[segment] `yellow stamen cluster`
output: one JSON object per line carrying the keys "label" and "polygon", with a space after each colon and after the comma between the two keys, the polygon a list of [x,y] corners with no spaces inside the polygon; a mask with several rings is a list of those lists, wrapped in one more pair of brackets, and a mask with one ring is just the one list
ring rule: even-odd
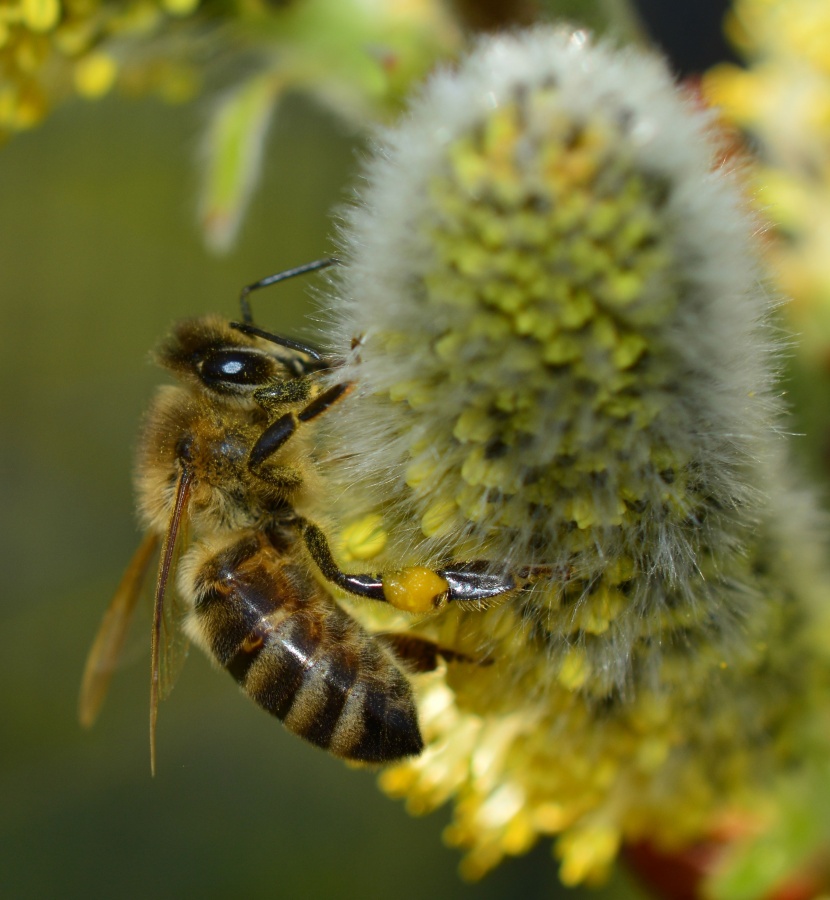
{"label": "yellow stamen cluster", "polygon": [[[660,472],[662,500],[675,504],[679,517],[686,514],[676,476],[684,466],[675,449],[631,437],[643,433],[665,406],[659,391],[674,374],[649,348],[653,325],[664,320],[677,303],[660,212],[665,186],[660,178],[639,172],[617,149],[622,139],[618,125],[608,121],[575,122],[558,109],[557,91],[549,88],[501,107],[473,133],[465,135],[448,147],[448,168],[428,185],[434,216],[427,226],[434,255],[424,279],[424,313],[453,317],[453,326],[435,340],[431,365],[448,374],[392,386],[391,397],[418,410],[441,407],[442,444],[451,450],[438,458],[418,452],[405,477],[414,494],[430,498],[420,524],[426,534],[463,532],[464,523],[490,520],[492,527],[519,527],[538,519],[540,544],[563,540],[573,553],[584,548],[590,528],[620,525],[639,515],[637,505],[654,500],[652,482]],[[545,424],[537,409],[554,385],[559,385],[557,434],[548,436],[557,453],[532,446]],[[434,497],[433,484],[449,469],[461,475],[453,495]],[[443,402],[448,382],[465,396],[451,419]],[[562,532],[557,521],[537,511],[555,505],[577,529]],[[529,137],[522,124],[529,119],[545,126]],[[408,335],[391,332],[388,341],[404,345]],[[587,481],[595,480],[596,489],[585,491]]]}

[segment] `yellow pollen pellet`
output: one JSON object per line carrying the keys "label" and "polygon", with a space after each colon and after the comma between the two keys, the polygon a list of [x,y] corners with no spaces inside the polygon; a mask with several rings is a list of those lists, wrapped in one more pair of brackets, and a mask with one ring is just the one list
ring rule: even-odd
{"label": "yellow pollen pellet", "polygon": [[396,573],[392,573],[384,577],[384,596],[391,605],[406,612],[419,613],[431,612],[440,608],[446,603],[449,589],[449,583],[430,569],[416,566],[406,568]]}

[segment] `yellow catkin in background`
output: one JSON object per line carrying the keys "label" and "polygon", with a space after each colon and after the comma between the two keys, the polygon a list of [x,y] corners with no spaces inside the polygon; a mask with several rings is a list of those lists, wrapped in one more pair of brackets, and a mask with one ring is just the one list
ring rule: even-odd
{"label": "yellow catkin in background", "polygon": [[811,361],[824,365],[830,345],[830,271],[827,248],[830,237],[830,62],[830,6],[822,0],[736,0],[727,21],[727,34],[748,63],[746,67],[723,63],[710,70],[701,81],[704,94],[726,120],[749,133],[759,163],[749,170],[752,192],[762,213],[774,227],[768,248],[771,273],[788,301],[785,310],[799,336],[800,350]]}

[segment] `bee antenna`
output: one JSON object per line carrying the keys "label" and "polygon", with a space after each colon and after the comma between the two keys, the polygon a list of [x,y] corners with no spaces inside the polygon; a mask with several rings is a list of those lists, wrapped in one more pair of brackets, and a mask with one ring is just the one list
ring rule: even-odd
{"label": "bee antenna", "polygon": [[325,362],[323,355],[320,351],[306,344],[262,330],[246,322],[240,323],[234,322],[230,322],[230,327],[245,334],[256,336],[283,347],[300,352],[321,363]]}
{"label": "bee antenna", "polygon": [[243,288],[240,293],[240,310],[243,323],[247,326],[252,325],[253,321],[249,298],[249,294],[254,291],[297,276],[317,271],[340,264],[339,260],[333,257],[329,257],[313,261],[266,277]]}

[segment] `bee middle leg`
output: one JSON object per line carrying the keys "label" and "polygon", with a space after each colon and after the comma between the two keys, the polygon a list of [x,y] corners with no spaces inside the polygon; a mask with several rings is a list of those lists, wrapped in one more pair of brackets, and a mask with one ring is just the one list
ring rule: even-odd
{"label": "bee middle leg", "polygon": [[431,640],[410,634],[386,632],[380,632],[373,636],[392,648],[398,659],[405,663],[409,670],[416,673],[426,673],[436,670],[441,660],[447,663],[464,663],[488,666],[494,661],[488,658],[478,659],[443,646]]}

